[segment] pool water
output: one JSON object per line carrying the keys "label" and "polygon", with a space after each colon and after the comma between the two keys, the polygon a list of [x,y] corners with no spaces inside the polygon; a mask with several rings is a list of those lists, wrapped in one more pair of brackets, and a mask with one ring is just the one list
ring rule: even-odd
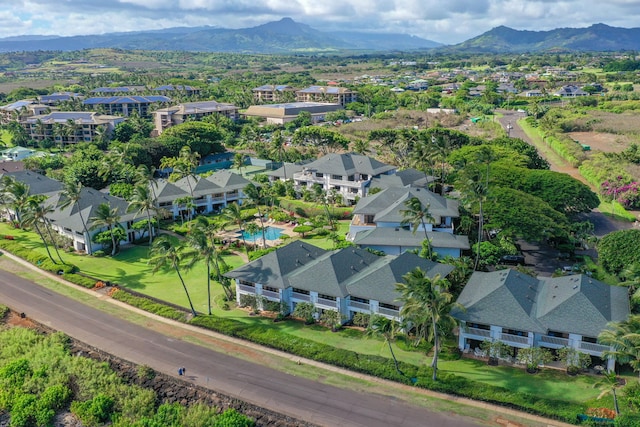
{"label": "pool water", "polygon": [[[278,240],[283,231],[283,229],[275,227],[269,227],[271,226],[265,228],[265,236],[266,240]],[[262,232],[260,231],[255,234],[251,234],[246,231],[242,231],[242,235],[246,241],[255,243],[257,240],[262,239]]]}

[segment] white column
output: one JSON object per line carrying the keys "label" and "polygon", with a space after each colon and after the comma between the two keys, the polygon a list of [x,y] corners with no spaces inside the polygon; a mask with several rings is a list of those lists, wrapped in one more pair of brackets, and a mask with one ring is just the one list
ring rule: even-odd
{"label": "white column", "polygon": [[491,341],[501,340],[502,328],[503,327],[491,325],[490,328],[490,335]]}

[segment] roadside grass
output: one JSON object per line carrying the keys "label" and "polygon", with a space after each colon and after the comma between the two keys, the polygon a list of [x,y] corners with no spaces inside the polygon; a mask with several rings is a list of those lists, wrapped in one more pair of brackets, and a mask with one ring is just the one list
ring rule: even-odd
{"label": "roadside grass", "polygon": [[[63,253],[64,261],[77,265],[82,273],[119,284],[123,287],[188,308],[188,303],[180,282],[172,269],[152,274],[148,261],[148,248],[144,246],[132,246],[123,249],[116,257],[93,257],[72,253]],[[482,362],[469,359],[450,361],[441,360],[439,365],[442,372],[449,372],[477,381],[539,396],[580,403],[594,400],[598,393],[593,387],[594,378],[586,376],[568,377],[564,372],[547,370],[535,375],[528,374],[521,369],[506,367],[491,367]],[[271,318],[249,315],[246,310],[238,309],[224,310],[215,302],[220,300],[223,290],[217,283],[212,280],[212,307],[214,315],[233,319],[255,328],[273,329],[299,337],[364,354],[379,355],[387,358],[392,362],[387,344],[380,338],[368,338],[360,331],[350,328],[344,328],[336,333],[321,325],[305,325],[301,322],[291,320],[275,323]],[[199,312],[206,313],[206,269],[201,263],[183,274],[195,307]],[[31,250],[46,254],[42,244],[35,233],[14,229],[5,223],[0,223],[0,235],[12,235],[21,244]],[[431,357],[422,350],[408,350],[394,342],[393,346],[398,360],[420,366],[431,362]],[[241,257],[235,255],[225,257],[225,261],[235,268],[245,263]],[[309,239],[311,244],[334,245],[326,239]],[[348,229],[348,221],[340,223],[340,231]],[[600,406],[606,402],[598,402]]]}
{"label": "roadside grass", "polygon": [[609,201],[605,200],[599,195],[600,200],[600,204],[597,209],[604,214],[608,216],[611,216],[615,219],[621,221],[630,221],[632,222],[638,220],[633,214],[628,211],[619,203],[615,201]]}
{"label": "roadside grass", "polygon": [[8,147],[12,147],[13,145],[12,140],[13,138],[11,132],[10,132],[6,130],[0,129],[0,142],[3,146]]}

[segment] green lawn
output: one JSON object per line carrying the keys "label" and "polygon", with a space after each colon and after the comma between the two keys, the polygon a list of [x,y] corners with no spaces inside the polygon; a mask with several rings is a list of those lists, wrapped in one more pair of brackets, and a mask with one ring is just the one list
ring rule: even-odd
{"label": "green lawn", "polygon": [[[133,246],[124,249],[115,258],[107,257],[98,258],[76,254],[63,254],[65,260],[78,266],[81,272],[103,280],[107,280],[148,295],[186,307],[188,304],[181,285],[173,269],[152,274],[148,265],[147,246]],[[523,370],[504,367],[491,367],[482,362],[466,359],[452,361],[440,361],[441,372],[451,372],[473,380],[543,396],[576,402],[593,401],[598,394],[598,390],[593,388],[594,378],[585,376],[569,377],[561,371],[544,371],[535,375],[526,374]],[[275,323],[271,319],[248,315],[246,311],[238,309],[224,311],[214,301],[213,310],[215,315],[234,319],[241,322],[264,328],[274,328],[293,335],[361,353],[390,357],[388,346],[380,339],[364,337],[361,331],[347,328],[334,333],[319,325],[306,326],[299,322],[291,320]],[[206,312],[206,273],[203,265],[199,264],[189,271],[184,271],[184,278],[197,311]],[[35,233],[14,229],[5,223],[0,223],[0,235],[13,235],[18,242],[30,249],[45,254],[44,247]],[[394,343],[394,351],[399,360],[417,365],[429,363],[432,359],[421,350],[409,351]],[[233,267],[242,266],[243,260],[237,255],[225,256],[225,261]],[[308,239],[309,243],[332,247],[333,243],[325,239]],[[222,294],[222,288],[214,282],[212,289],[215,298]],[[343,220],[340,224],[340,233],[346,232],[349,223]]]}
{"label": "green lawn", "polygon": [[13,145],[12,140],[13,138],[10,132],[0,129],[0,142],[3,146],[8,147],[14,146]]}

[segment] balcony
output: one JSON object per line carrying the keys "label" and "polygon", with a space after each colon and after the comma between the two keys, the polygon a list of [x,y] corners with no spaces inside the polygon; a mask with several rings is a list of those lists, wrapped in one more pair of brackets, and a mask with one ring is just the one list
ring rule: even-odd
{"label": "balcony", "polygon": [[580,349],[589,352],[597,353],[600,354],[605,351],[609,350],[609,347],[607,346],[581,341],[579,344]]}
{"label": "balcony", "polygon": [[350,307],[357,308],[363,310],[369,311],[370,309],[370,304],[356,301],[350,301],[349,304]]}
{"label": "balcony", "polygon": [[335,300],[333,300],[322,298],[319,297],[317,301],[317,305],[328,306],[326,307],[336,308],[337,305]]}
{"label": "balcony", "polygon": [[553,346],[566,347],[570,346],[569,345],[569,340],[564,338],[548,336],[544,335],[540,337],[540,342],[545,344],[549,344]]}
{"label": "balcony", "polygon": [[280,300],[280,296],[279,292],[271,291],[263,289],[262,292],[262,296],[263,296],[267,298],[274,299],[278,301]]}
{"label": "balcony", "polygon": [[255,294],[255,287],[241,284],[238,285],[239,290],[245,292],[253,294]]}
{"label": "balcony", "polygon": [[490,330],[471,327],[467,327],[465,331],[466,335],[473,335],[477,337],[488,338],[490,337]]}
{"label": "balcony", "polygon": [[528,336],[526,336],[514,335],[505,333],[501,333],[501,341],[505,342],[506,343],[514,343],[528,345],[529,343]]}
{"label": "balcony", "polygon": [[379,307],[378,309],[378,313],[383,315],[393,317],[398,318],[400,317],[399,312],[399,310],[395,310],[382,307]]}
{"label": "balcony", "polygon": [[307,301],[308,303],[310,300],[310,295],[296,292],[292,292],[292,298],[303,301]]}

